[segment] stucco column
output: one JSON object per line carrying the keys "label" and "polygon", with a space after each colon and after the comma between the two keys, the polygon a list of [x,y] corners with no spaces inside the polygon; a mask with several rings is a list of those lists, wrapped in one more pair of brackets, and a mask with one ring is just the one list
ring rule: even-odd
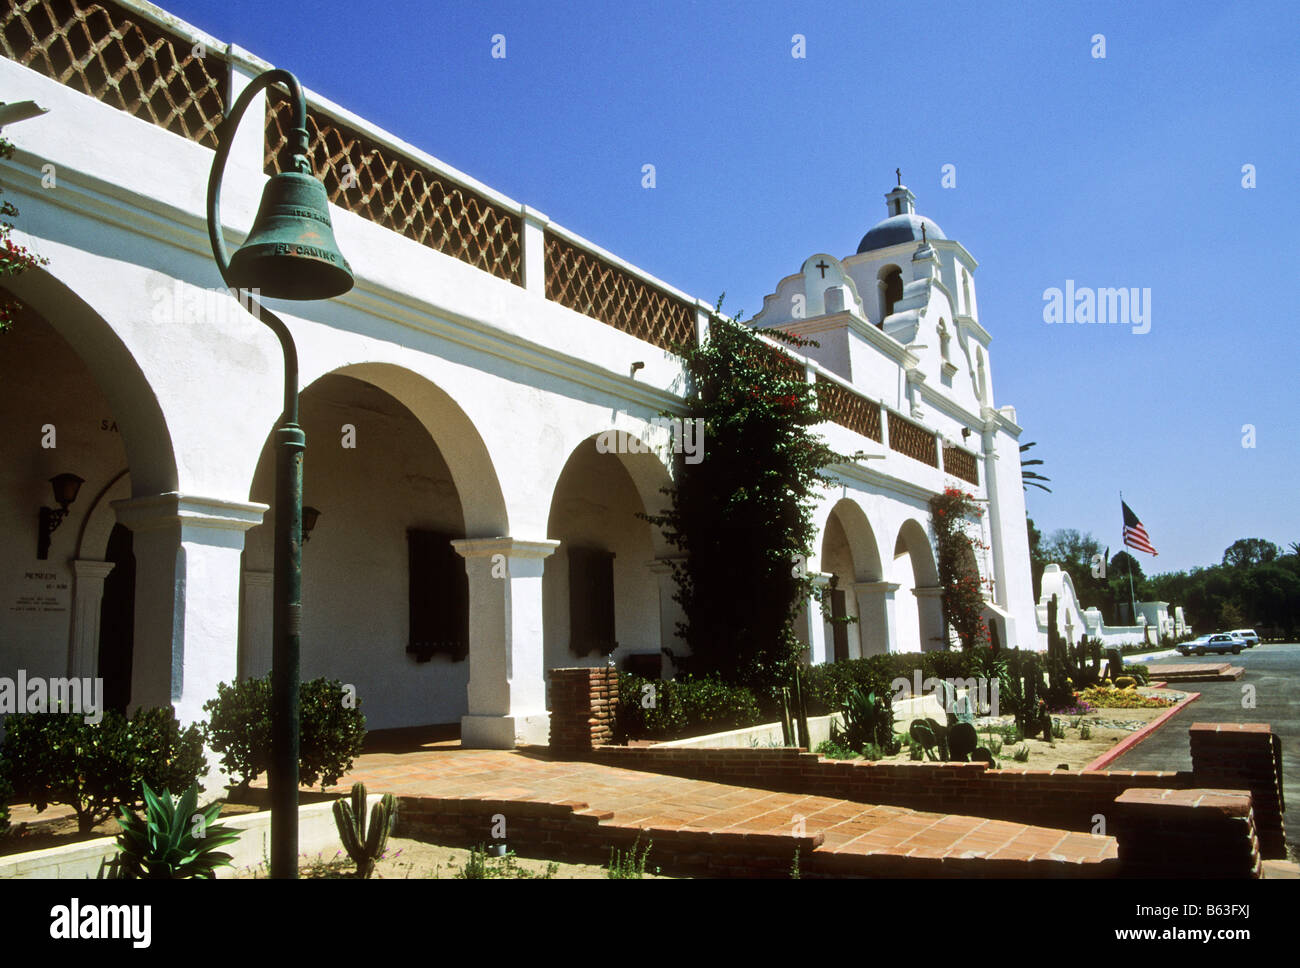
{"label": "stucco column", "polygon": [[897,643],[897,627],[895,593],[901,585],[885,581],[855,582],[853,589],[857,600],[859,633],[862,657],[895,651]]}
{"label": "stucco column", "polygon": [[470,638],[468,697],[468,714],[462,718],[462,747],[512,749],[518,742],[543,745],[548,742],[549,720],[545,705],[545,676],[542,579],[545,561],[559,545],[558,540],[526,541],[508,537],[454,540],[451,545],[465,558],[469,578]]}
{"label": "stucco column", "polygon": [[919,632],[922,651],[945,650],[950,646],[943,615],[942,604],[942,588],[938,586],[922,586],[911,590],[917,599]]}
{"label": "stucco column", "polygon": [[240,560],[246,531],[260,523],[268,506],[171,493],[112,502],[119,522],[131,529],[137,570],[131,712],[142,706],[174,705],[179,720],[184,724],[203,718],[202,703],[215,696],[217,683],[236,679],[239,633]]}
{"label": "stucco column", "polygon": [[[656,578],[658,586],[661,648],[667,648],[677,655],[689,654],[689,648],[684,640],[677,636],[677,623],[685,621],[684,611],[674,597],[678,587],[672,572],[672,562],[684,560],[680,557],[654,559],[647,563],[647,568]],[[664,668],[661,662],[661,675]]]}
{"label": "stucco column", "polygon": [[[813,594],[806,599],[798,620],[798,628],[807,645],[809,653],[809,662],[814,665],[830,662],[833,657],[829,653],[827,633],[827,623],[822,611],[821,604]],[[831,577],[829,573],[812,572],[808,575],[818,589],[824,589],[829,583]]]}
{"label": "stucco column", "polygon": [[115,566],[113,562],[76,559],[71,561],[74,580],[68,670],[68,676],[78,678],[95,678],[98,673],[98,654],[102,597],[105,579]]}

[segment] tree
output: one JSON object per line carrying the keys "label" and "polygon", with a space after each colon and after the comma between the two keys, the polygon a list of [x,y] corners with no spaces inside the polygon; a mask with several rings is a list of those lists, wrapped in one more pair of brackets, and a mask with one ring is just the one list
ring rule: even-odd
{"label": "tree", "polygon": [[959,634],[964,652],[989,645],[989,633],[982,616],[985,605],[982,583],[972,548],[973,540],[967,529],[983,513],[971,495],[956,488],[946,488],[942,495],[935,496],[930,503],[936,540],[937,566],[945,631],[950,626]]}
{"label": "tree", "polygon": [[[1045,462],[1037,458],[1028,460],[1021,458],[1023,487],[1027,490],[1027,486],[1033,486],[1050,493],[1051,489],[1039,482],[1048,482],[1052,480],[1034,471],[1026,471],[1025,467],[1041,465]],[[1036,442],[1030,442],[1020,446],[1019,451],[1023,454],[1036,445]]]}
{"label": "tree", "polygon": [[[686,418],[704,420],[703,458],[689,465],[678,455],[673,484],[663,490],[673,501],[663,514],[645,515],[686,557],[672,566],[678,589],[675,596],[687,617],[678,630],[691,649],[690,669],[736,683],[770,689],[791,679],[802,647],[793,624],[810,597],[820,595],[805,567],[817,531],[812,516],[819,491],[833,482],[823,469],[853,460],[828,448],[813,428],[827,417],[817,410],[815,388],[806,381],[804,370],[745,325],[714,312],[705,344],[678,347],[690,377],[685,405]],[[763,334],[798,346],[810,341],[767,329]]]}
{"label": "tree", "polygon": [[1280,548],[1272,542],[1259,538],[1243,538],[1236,541],[1224,551],[1222,563],[1227,566],[1233,567],[1252,566],[1276,560],[1282,553]]}
{"label": "tree", "polygon": [[[10,236],[14,226],[10,219],[18,215],[18,209],[6,200],[0,203],[0,277],[15,275],[34,267],[47,264],[49,260],[34,255],[26,248],[13,242]],[[0,334],[9,329],[21,304],[4,290],[0,290]],[[7,159],[13,156],[14,145],[6,139],[0,136],[0,159]]]}

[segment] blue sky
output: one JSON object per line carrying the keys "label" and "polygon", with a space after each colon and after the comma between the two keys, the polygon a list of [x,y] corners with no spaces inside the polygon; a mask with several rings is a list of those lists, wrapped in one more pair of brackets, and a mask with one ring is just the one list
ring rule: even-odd
{"label": "blue sky", "polygon": [[[302,83],[676,286],[711,302],[725,289],[727,310],[752,316],[778,281],[816,250],[850,256],[864,231],[885,215],[883,196],[900,166],[919,208],[974,254],[981,322],[989,331],[996,404],[1013,404],[1054,491],[1030,493],[1029,511],[1044,532],[1071,526],[1120,548],[1119,490],[1142,519],[1161,557],[1141,559],[1148,573],[1214,563],[1239,536],[1300,542],[1298,488],[1300,325],[1290,292],[1299,276],[1300,21],[1293,3],[690,3],[346,3],[335,0],[163,0],[174,14],[298,74]],[[1151,327],[1143,336],[1124,326],[1059,326],[1043,322],[1044,289],[1077,285],[1151,289]],[[641,166],[656,165],[656,188],[641,188]],[[506,58],[491,58],[492,35],[505,34]],[[956,165],[956,188],[939,185],[945,164]],[[791,57],[793,34],[806,37],[806,58]],[[1241,186],[1246,164],[1256,166],[1256,188]],[[1094,34],[1105,36],[1105,59],[1092,57]],[[1242,447],[1246,423],[1255,427],[1255,447]]]}

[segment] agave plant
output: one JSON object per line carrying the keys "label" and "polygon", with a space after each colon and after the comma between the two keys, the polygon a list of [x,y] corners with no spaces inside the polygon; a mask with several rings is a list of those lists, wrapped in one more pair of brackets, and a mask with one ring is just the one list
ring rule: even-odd
{"label": "agave plant", "polygon": [[195,878],[212,879],[216,868],[230,865],[232,856],[216,849],[239,840],[239,833],[214,822],[220,814],[221,804],[216,802],[201,812],[197,810],[199,787],[196,781],[180,798],[175,798],[165,789],[157,795],[146,782],[142,784],[146,815],[137,818],[126,806],[120,807],[118,844],[120,852],[120,876],[124,878],[173,879]]}

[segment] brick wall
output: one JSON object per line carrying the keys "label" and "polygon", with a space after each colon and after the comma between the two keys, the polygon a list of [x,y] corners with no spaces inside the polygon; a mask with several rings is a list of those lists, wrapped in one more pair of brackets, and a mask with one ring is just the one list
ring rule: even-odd
{"label": "brick wall", "polygon": [[923,811],[963,814],[1084,832],[1093,831],[1100,816],[1106,825],[1097,832],[1112,833],[1114,803],[1128,789],[1182,790],[1201,788],[1250,790],[1254,803],[1254,822],[1264,858],[1285,857],[1280,757],[1276,738],[1267,724],[1195,724],[1192,728],[1193,771],[1108,771],[1003,769],[994,770],[981,763],[883,763],[832,761],[795,749],[719,749],[601,746],[586,754],[591,759],[614,766],[791,793],[827,796],[851,801],[908,807]]}
{"label": "brick wall", "polygon": [[1262,863],[1252,815],[1251,794],[1238,790],[1190,789],[1181,790],[1131,789],[1116,798],[1114,810],[1121,877],[1192,878],[1260,878]]}
{"label": "brick wall", "polygon": [[1267,724],[1225,724],[1195,723],[1189,728],[1193,770],[1199,786],[1251,791],[1255,827],[1258,833],[1262,855],[1266,859],[1286,858],[1283,783],[1280,739]]}
{"label": "brick wall", "polygon": [[618,696],[618,672],[612,667],[554,669],[550,671],[551,685],[550,747],[553,754],[560,756],[577,756],[590,753],[593,747],[609,743],[613,738],[614,714]]}
{"label": "brick wall", "polygon": [[1144,771],[989,770],[984,763],[882,763],[834,761],[794,749],[712,749],[604,746],[592,751],[590,758],[608,765],[797,794],[825,796],[859,802],[909,807],[920,811],[963,814],[1084,832],[1093,831],[1097,815],[1109,818],[1116,797],[1133,787],[1187,788],[1199,785],[1189,772]]}

